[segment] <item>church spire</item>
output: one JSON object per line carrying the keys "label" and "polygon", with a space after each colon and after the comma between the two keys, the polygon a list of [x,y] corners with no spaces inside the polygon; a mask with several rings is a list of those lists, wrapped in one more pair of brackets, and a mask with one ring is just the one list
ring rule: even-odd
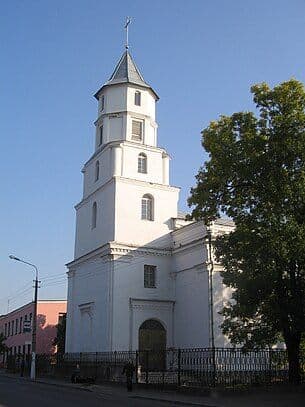
{"label": "church spire", "polygon": [[127,48],[121,57],[108,81],[102,86],[94,96],[97,100],[102,89],[106,86],[127,83],[133,84],[142,87],[150,89],[154,94],[156,99],[160,99],[156,93],[148,83],[144,79],[141,73],[135,63]]}

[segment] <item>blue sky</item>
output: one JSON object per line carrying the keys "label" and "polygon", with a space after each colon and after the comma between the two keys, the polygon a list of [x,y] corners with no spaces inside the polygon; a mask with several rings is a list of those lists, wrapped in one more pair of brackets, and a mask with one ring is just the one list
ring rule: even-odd
{"label": "blue sky", "polygon": [[65,264],[73,258],[75,215],[73,207],[81,198],[82,188],[81,166],[93,152],[94,128],[93,123],[96,117],[96,102],[92,95],[109,77],[124,48],[124,21],[128,14],[133,20],[130,29],[130,50],[145,79],[151,84],[160,96],[157,108],[157,120],[159,124],[159,145],[165,147],[171,155],[171,183],[182,187],[180,208],[186,210],[186,199],[198,168],[206,158],[200,144],[200,132],[212,120],[223,114],[230,114],[236,111],[253,109],[249,87],[255,83],[265,81],[272,85],[293,77],[305,83],[305,0],[204,0],[182,0],[126,1],[81,0],[23,1],[12,0],[1,3],[0,30],[1,39],[0,148],[1,203],[0,219],[1,230],[0,239],[0,313],[6,312],[9,297],[11,310],[32,299],[31,268],[8,259],[11,253],[33,262],[39,267],[42,278],[41,298],[62,298],[66,297]]}

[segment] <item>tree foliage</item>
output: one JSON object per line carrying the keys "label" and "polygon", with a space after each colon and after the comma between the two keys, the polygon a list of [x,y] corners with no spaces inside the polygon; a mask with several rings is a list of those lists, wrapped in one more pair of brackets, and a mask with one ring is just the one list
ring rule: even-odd
{"label": "tree foliage", "polygon": [[56,326],[57,330],[57,334],[53,342],[53,346],[57,346],[57,352],[62,354],[65,353],[65,349],[66,329],[66,314],[63,314],[61,317],[59,322]]}
{"label": "tree foliage", "polygon": [[258,113],[246,112],[235,113],[231,116],[221,116],[218,121],[213,121],[202,133],[202,144],[210,158],[198,172],[196,187],[192,188],[188,204],[194,207],[191,216],[209,223],[224,214],[231,218],[235,224],[235,230],[228,235],[220,237],[215,242],[216,255],[225,268],[222,274],[224,283],[233,289],[233,300],[223,308],[224,319],[223,330],[234,344],[243,344],[245,348],[262,347],[274,344],[283,337],[287,347],[290,366],[290,380],[297,382],[299,378],[299,366],[297,362],[301,336],[305,329],[305,128],[305,92],[302,84],[293,79],[271,88],[265,83],[255,85],[251,89]]}

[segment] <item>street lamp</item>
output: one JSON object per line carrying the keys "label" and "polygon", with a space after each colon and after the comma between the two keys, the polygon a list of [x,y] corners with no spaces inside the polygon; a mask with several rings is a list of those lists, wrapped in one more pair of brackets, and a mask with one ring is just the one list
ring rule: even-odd
{"label": "street lamp", "polygon": [[36,276],[35,277],[34,298],[34,309],[32,325],[32,351],[31,366],[31,370],[30,374],[31,380],[35,381],[36,377],[36,342],[37,320],[37,311],[38,289],[38,268],[33,264],[23,260],[15,256],[9,254],[9,258],[16,261],[26,264],[34,268]]}

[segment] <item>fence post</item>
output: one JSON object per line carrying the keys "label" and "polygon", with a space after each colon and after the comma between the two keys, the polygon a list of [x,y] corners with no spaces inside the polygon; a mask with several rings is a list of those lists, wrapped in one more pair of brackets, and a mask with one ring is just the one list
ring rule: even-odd
{"label": "fence post", "polygon": [[146,373],[146,384],[150,383],[149,382],[148,366],[149,358],[149,352],[147,349],[145,352],[145,357]]}
{"label": "fence post", "polygon": [[212,387],[215,387],[216,385],[216,359],[215,348],[213,345],[212,350]]}
{"label": "fence post", "polygon": [[138,358],[139,354],[138,356],[138,351],[136,351],[136,368],[135,366],[136,372],[135,376],[136,382],[137,385],[138,383],[138,371],[139,363]]}
{"label": "fence post", "polygon": [[178,387],[182,386],[181,385],[181,350],[179,347],[178,352]]}
{"label": "fence post", "polygon": [[269,384],[273,383],[272,382],[272,350],[269,346],[268,352],[269,356]]}
{"label": "fence post", "polygon": [[98,372],[98,352],[96,352],[95,357],[95,381],[97,380]]}

